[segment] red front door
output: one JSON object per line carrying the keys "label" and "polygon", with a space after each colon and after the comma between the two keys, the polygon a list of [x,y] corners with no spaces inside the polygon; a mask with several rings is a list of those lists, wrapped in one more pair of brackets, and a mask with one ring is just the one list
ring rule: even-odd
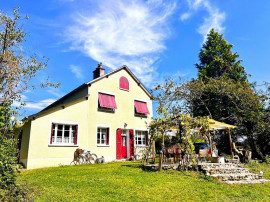
{"label": "red front door", "polygon": [[128,129],[130,130],[118,128],[116,132],[116,158],[119,159],[124,159],[132,157],[134,157],[134,138],[133,129]]}
{"label": "red front door", "polygon": [[127,132],[126,130],[122,130],[121,133],[122,142],[121,140],[122,143],[121,146],[121,154],[122,158],[127,158]]}

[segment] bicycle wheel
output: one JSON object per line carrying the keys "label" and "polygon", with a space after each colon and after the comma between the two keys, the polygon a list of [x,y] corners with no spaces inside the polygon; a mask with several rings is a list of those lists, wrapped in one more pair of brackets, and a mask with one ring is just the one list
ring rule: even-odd
{"label": "bicycle wheel", "polygon": [[97,155],[93,153],[92,152],[89,156],[89,163],[93,164],[96,163],[97,157]]}
{"label": "bicycle wheel", "polygon": [[79,155],[78,158],[78,164],[81,165],[86,163],[85,157],[81,155]]}
{"label": "bicycle wheel", "polygon": [[70,166],[77,165],[79,163],[77,161],[73,160],[70,164]]}

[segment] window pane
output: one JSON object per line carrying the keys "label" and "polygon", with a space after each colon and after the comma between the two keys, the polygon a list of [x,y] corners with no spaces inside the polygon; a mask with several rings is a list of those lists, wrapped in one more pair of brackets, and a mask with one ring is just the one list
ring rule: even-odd
{"label": "window pane", "polygon": [[64,143],[69,143],[69,130],[65,130],[64,133]]}
{"label": "window pane", "polygon": [[146,141],[145,136],[142,136],[142,144],[145,145]]}
{"label": "window pane", "polygon": [[52,139],[52,143],[55,142],[55,126],[54,124],[53,130]]}
{"label": "window pane", "polygon": [[57,128],[58,128],[57,131],[57,137],[56,142],[58,143],[62,143],[62,137],[63,125],[58,125]]}
{"label": "window pane", "polygon": [[72,129],[71,134],[71,142],[69,143],[74,143],[75,133],[75,126],[71,126],[73,127],[70,129]]}
{"label": "window pane", "polygon": [[98,129],[97,136],[97,144],[100,144],[101,140],[100,139],[100,134]]}
{"label": "window pane", "polygon": [[58,137],[57,135],[57,141],[55,142],[59,143],[62,143],[62,137]]}
{"label": "window pane", "polygon": [[63,129],[63,125],[58,125],[58,130],[62,130]]}
{"label": "window pane", "polygon": [[106,135],[102,133],[101,144],[105,144],[106,140],[105,142],[106,138]]}

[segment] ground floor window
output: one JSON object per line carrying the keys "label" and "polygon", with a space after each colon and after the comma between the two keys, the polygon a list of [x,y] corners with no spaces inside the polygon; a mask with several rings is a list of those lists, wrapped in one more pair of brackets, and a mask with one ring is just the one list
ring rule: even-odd
{"label": "ground floor window", "polygon": [[77,143],[77,135],[78,125],[73,125],[59,124],[53,123],[52,125],[51,138],[50,143],[53,144],[67,144],[76,145]]}
{"label": "ground floor window", "polygon": [[98,127],[97,130],[97,145],[109,145],[109,128]]}
{"label": "ground floor window", "polygon": [[146,144],[146,131],[138,131],[138,129],[135,133],[135,140],[136,146],[145,146]]}

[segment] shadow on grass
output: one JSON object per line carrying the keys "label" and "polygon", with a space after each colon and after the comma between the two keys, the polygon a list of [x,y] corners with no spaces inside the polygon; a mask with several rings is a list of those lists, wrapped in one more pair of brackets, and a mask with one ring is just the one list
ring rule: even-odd
{"label": "shadow on grass", "polygon": [[212,183],[218,182],[218,180],[212,177],[202,173],[199,173],[201,174],[197,177],[200,179],[203,179],[209,182],[214,182]]}
{"label": "shadow on grass", "polygon": [[138,168],[141,168],[143,166],[140,164],[129,164],[127,165],[120,165],[123,167]]}
{"label": "shadow on grass", "polygon": [[153,169],[150,167],[146,167],[145,165],[141,164],[134,164],[130,165],[131,164],[127,165],[122,165],[120,166],[126,167],[138,169],[140,169],[145,172],[157,172],[157,170]]}

